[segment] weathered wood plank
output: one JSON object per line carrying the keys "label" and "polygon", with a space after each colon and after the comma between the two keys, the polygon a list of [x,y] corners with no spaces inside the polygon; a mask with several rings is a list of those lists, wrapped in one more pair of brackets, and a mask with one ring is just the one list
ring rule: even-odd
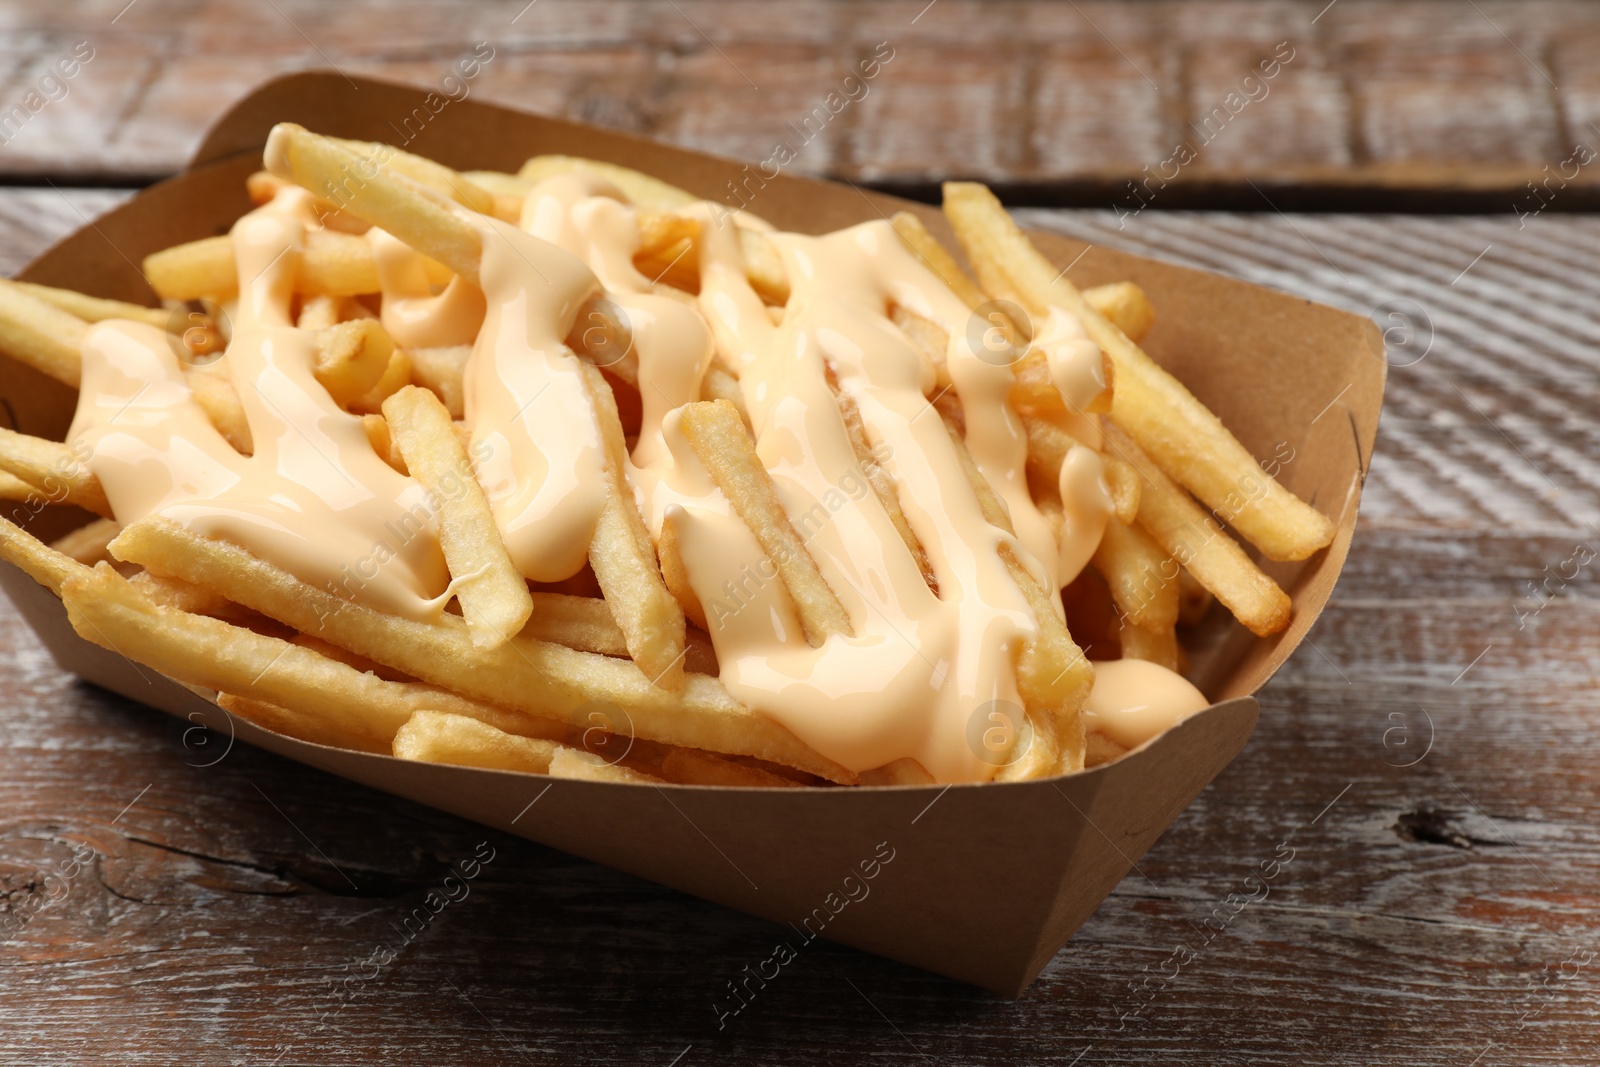
{"label": "weathered wood plank", "polygon": [[[767,158],[786,126],[825,106],[829,92],[854,95],[792,167],[915,188],[948,175],[979,175],[1045,201],[1104,205],[1134,196],[1125,183],[1157,175],[1153,190],[1170,203],[1252,204],[1255,181],[1307,208],[1340,190],[1411,191],[1407,205],[1426,208],[1443,196],[1480,205],[1532,201],[1524,183],[1558,175],[1543,195],[1558,207],[1596,203],[1600,183],[1593,166],[1560,167],[1580,142],[1599,150],[1600,81],[1591,58],[1600,42],[1600,12],[1576,0],[1483,3],[1470,10],[1436,0],[1157,0],[1136,4],[896,0],[885,4],[792,3],[776,18],[764,4],[686,0],[671,7],[619,0],[577,6],[508,0],[463,7],[430,0],[332,6],[297,0],[265,5],[109,0],[70,6],[27,0],[0,13],[0,114],[21,116],[0,130],[0,175],[98,176],[119,182],[176,171],[221,107],[273,75],[314,66],[438,85],[480,42],[494,53],[470,90],[485,99],[561,114],[753,160]],[[844,81],[881,44],[894,56],[865,87]],[[83,41],[94,55],[68,82],[44,80]],[[1243,82],[1265,62],[1275,75],[1264,82]],[[1180,143],[1195,149],[1195,159],[1171,162]]]}

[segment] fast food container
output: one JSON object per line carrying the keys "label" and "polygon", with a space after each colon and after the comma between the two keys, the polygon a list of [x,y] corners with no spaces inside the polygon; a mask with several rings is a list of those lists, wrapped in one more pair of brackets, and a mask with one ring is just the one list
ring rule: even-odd
{"label": "fast food container", "polygon": [[[1332,546],[1303,563],[1266,565],[1294,600],[1294,620],[1283,634],[1257,639],[1219,609],[1200,630],[1190,675],[1215,704],[1113,764],[1064,778],[1019,783],[863,789],[764,790],[590,782],[404,761],[296,741],[226,714],[209,697],[77,637],[56,598],[12,566],[0,563],[0,582],[62,668],[124,696],[324,770],[783,924],[774,937],[794,946],[815,936],[837,941],[1006,994],[1019,994],[1185,807],[1240,752],[1258,717],[1254,695],[1294,650],[1325,606],[1347,553],[1376,433],[1386,368],[1381,338],[1370,321],[1262,287],[1047,235],[1034,238],[1080,287],[1131,279],[1148,291],[1159,317],[1143,346],[1214,410],[1256,456],[1292,456],[1276,476],[1338,523]],[[937,209],[843,186],[784,175],[754,181],[744,165],[622,134],[409,87],[318,72],[275,79],[238,104],[210,131],[186,172],[145,192],[62,241],[28,266],[21,278],[126,300],[154,301],[136,265],[151,251],[223,232],[250,206],[243,186],[274,122],[293,121],[327,134],[397,143],[461,169],[516,169],[529,154],[560,153],[610,160],[646,171],[711,199],[748,206],[780,227],[815,234],[906,208],[920,214],[940,237],[950,236]],[[73,390],[0,356],[0,416],[25,433],[61,439],[72,419]],[[18,518],[48,540],[87,520],[76,509],[12,506]]]}

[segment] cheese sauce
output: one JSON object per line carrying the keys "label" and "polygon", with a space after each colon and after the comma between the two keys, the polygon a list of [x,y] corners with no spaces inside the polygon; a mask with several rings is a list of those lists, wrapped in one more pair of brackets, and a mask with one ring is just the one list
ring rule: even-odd
{"label": "cheese sauce", "polygon": [[[942,782],[988,780],[997,769],[969,739],[971,719],[998,700],[1021,707],[1014,664],[1038,624],[997,550],[1006,544],[1047,589],[1060,589],[1088,563],[1111,511],[1094,419],[1079,417],[1059,481],[1063,513],[1056,523],[1031,500],[1025,475],[1026,434],[1007,400],[1013,370],[985,360],[969,334],[970,309],[879,220],[818,237],[772,231],[762,221],[697,205],[698,297],[654,283],[632,264],[641,240],[636,212],[603,179],[577,174],[548,178],[527,194],[519,227],[461,210],[483,238],[478,284],[457,278],[435,293],[420,255],[379,229],[367,231],[382,289],[381,322],[402,349],[473,344],[464,377],[464,410],[476,471],[514,563],[527,579],[554,583],[581,571],[605,500],[604,449],[571,339],[601,363],[626,360],[636,369],[643,417],[627,471],[647,524],[658,539],[670,525],[721,665],[721,681],[738,700],[778,721],[825,756],[859,772],[910,756]],[[86,445],[119,522],[156,514],[242,546],[304,579],[366,604],[416,619],[437,618],[451,596],[429,494],[373,453],[359,417],[343,412],[314,378],[315,339],[292,326],[293,286],[306,233],[317,225],[309,195],[291,187],[233,227],[240,295],[225,363],[255,440],[249,458],[229,447],[191,395],[177,353],[160,330],[121,321],[94,325],[83,344],[83,387],[69,440]],[[697,399],[714,356],[736,372],[757,451],[806,547],[848,615],[853,632],[810,645],[775,567],[699,462],[681,430],[679,408]],[[1143,739],[1193,710],[1194,688],[1158,666],[1101,663],[1090,713],[1110,737]],[[964,444],[1006,508],[1013,533],[988,523],[938,409],[936,362],[892,322],[896,305],[938,324],[949,338],[940,360],[964,415]],[[1070,316],[1054,311],[1034,338],[1063,397],[1080,409],[1105,390],[1100,353]],[[936,595],[867,477],[841,413],[835,389],[858,409],[876,462],[889,476],[934,577]],[[739,227],[764,231],[787,270],[792,295],[783,309],[769,309],[746,279]],[[1137,715],[1125,710],[1120,678],[1131,678],[1158,711]]]}

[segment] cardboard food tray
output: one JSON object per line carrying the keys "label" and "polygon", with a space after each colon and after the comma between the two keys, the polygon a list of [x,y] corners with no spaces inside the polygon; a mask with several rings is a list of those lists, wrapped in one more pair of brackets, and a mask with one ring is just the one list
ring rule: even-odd
{"label": "cardboard food tray", "polygon": [[[1034,236],[1080,287],[1131,278],[1149,293],[1159,317],[1144,346],[1213,409],[1257,457],[1294,452],[1279,478],[1339,524],[1334,544],[1305,563],[1267,567],[1294,598],[1294,622],[1275,638],[1256,639],[1219,609],[1202,631],[1191,674],[1215,704],[1114,764],[1063,778],[1022,783],[864,789],[771,790],[599,783],[402,761],[299,742],[227,715],[204,695],[77,637],[55,597],[10,565],[0,565],[0,582],[63,668],[122,695],[315,767],[783,924],[773,935],[795,946],[817,935],[1003,993],[1019,994],[1186,806],[1240,752],[1257,719],[1256,692],[1296,647],[1326,603],[1350,546],[1364,474],[1374,446],[1386,366],[1376,328],[1364,319],[1253,285],[1046,235]],[[243,185],[274,122],[291,120],[323,133],[394,143],[462,169],[516,170],[526,156],[542,153],[582,155],[634,166],[714,200],[730,201],[729,182],[741,187],[751,209],[782,228],[815,234],[908,208],[943,238],[951,236],[937,210],[854,188],[781,175],[763,182],[750,167],[612,132],[463,99],[445,104],[423,89],[318,72],[271,81],[235,107],[207,136],[188,170],[79,230],[31,263],[20,277],[109,297],[154,302],[137,266],[146,254],[178,242],[224,233],[249,204]],[[21,431],[61,440],[73,416],[73,390],[0,356],[0,415]],[[47,540],[86,520],[81,511],[50,507],[35,515],[12,508]]]}

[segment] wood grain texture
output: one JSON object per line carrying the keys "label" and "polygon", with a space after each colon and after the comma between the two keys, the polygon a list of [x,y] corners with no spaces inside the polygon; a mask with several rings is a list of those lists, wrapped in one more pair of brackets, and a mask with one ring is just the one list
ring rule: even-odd
{"label": "wood grain texture", "polygon": [[[219,109],[271,76],[315,66],[441,86],[453,63],[482,43],[494,53],[469,89],[482,98],[612,126],[750,160],[766,159],[790,122],[798,126],[835,91],[851,95],[793,163],[794,169],[917,189],[946,176],[979,176],[1046,203],[1110,204],[1189,142],[1198,152],[1160,192],[1171,203],[1223,198],[1229,206],[1259,208],[1254,181],[1310,207],[1359,189],[1425,209],[1443,202],[1510,207],[1584,143],[1600,151],[1599,9],[1578,0],[1485,1],[1470,8],[1441,0],[1085,0],[1075,3],[898,0],[877,4],[792,0],[777,11],[757,2],[609,0],[580,4],[508,0],[468,5],[422,0],[328,5],[309,0],[243,5],[207,0],[102,0],[72,5],[22,0],[0,10],[0,117],[23,105],[22,118],[0,129],[0,174],[125,181],[177,171]],[[1600,201],[1600,169],[1569,166],[1569,185],[1551,185],[1555,209]],[[63,86],[42,81],[82,41],[94,57]],[[882,43],[894,57],[864,88],[844,81]],[[1265,86],[1242,83],[1276,54],[1288,61]]]}
{"label": "wood grain texture", "polygon": [[[1398,347],[1359,530],[1339,591],[1302,649],[1264,691],[1262,722],[1243,755],[1186,812],[1019,1001],[1007,1001],[844,948],[814,945],[720,1030],[713,1005],[743,968],[766,958],[781,929],[286,762],[81,685],[60,673],[15,616],[0,611],[0,920],[14,936],[0,944],[0,1063],[493,1063],[1027,1063],[1572,1064],[1600,1060],[1600,784],[1590,755],[1600,712],[1595,564],[1545,597],[1529,592],[1580,545],[1596,545],[1595,420],[1600,394],[1592,295],[1600,220],[1442,219],[1157,213],[1126,220],[1107,212],[1029,212],[1026,220],[1106,245],[1217,269],[1367,313],[1404,298],[1414,347]],[[0,191],[0,267],[7,268],[120,193]],[[486,839],[496,853],[470,890],[409,939],[404,925],[429,891]],[[1276,857],[1282,865],[1264,898],[1240,906],[1248,875]]]}

